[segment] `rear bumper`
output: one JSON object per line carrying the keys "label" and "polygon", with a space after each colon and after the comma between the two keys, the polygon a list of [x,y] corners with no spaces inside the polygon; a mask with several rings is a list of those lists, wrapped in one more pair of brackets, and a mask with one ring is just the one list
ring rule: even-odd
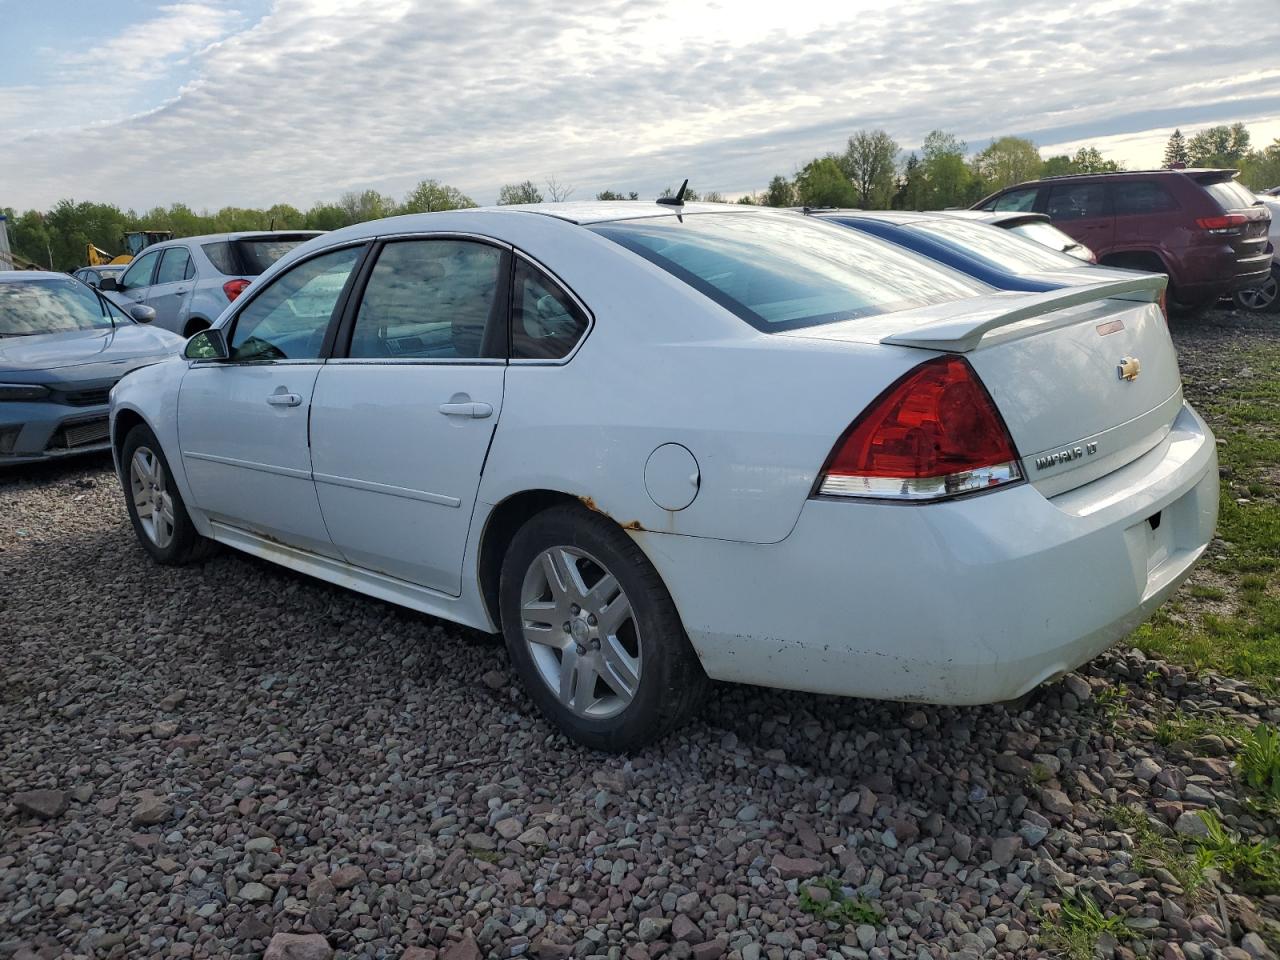
{"label": "rear bumper", "polygon": [[0,403],[0,467],[58,459],[82,454],[108,451],[110,446],[107,404],[79,406],[45,402],[27,403]]}
{"label": "rear bumper", "polygon": [[1212,537],[1218,506],[1217,458],[1213,437],[1195,411],[1184,405],[1169,436],[1142,458],[1094,482],[1048,500],[1030,484],[942,504],[916,505],[814,500],[807,502],[793,532],[779,544],[749,544],[643,533],[635,535],[665,579],[707,673],[717,679],[839,695],[958,704],[998,702],[1012,698],[1087,661],[1132,631],[1184,580]]}
{"label": "rear bumper", "polygon": [[1184,303],[1196,303],[1213,300],[1240,290],[1258,286],[1268,277],[1272,260],[1272,252],[1268,245],[1241,251],[1227,243],[1212,247],[1195,248],[1187,254],[1179,279],[1174,279],[1177,298]]}

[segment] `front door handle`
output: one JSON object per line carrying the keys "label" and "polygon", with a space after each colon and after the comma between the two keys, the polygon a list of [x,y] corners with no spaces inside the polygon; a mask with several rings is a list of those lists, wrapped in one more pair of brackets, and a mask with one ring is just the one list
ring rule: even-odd
{"label": "front door handle", "polygon": [[276,393],[269,395],[266,399],[267,403],[274,406],[284,406],[293,407],[298,406],[302,403],[302,398],[299,394],[287,393]]}
{"label": "front door handle", "polygon": [[451,416],[481,419],[490,417],[494,411],[490,404],[482,402],[447,402],[440,405],[439,412],[447,416]]}

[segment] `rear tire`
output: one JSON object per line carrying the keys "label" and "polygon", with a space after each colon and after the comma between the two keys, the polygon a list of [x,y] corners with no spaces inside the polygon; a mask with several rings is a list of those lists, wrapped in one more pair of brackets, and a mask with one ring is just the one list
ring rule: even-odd
{"label": "rear tire", "polygon": [[663,736],[688,720],[703,703],[709,683],[682,627],[676,608],[657,572],[634,541],[608,518],[576,505],[558,505],[535,515],[517,532],[503,560],[499,588],[501,622],[509,654],[525,688],[544,715],[571,738],[590,748],[613,752],[633,751]]}
{"label": "rear tire", "polygon": [[1238,291],[1233,294],[1233,303],[1239,309],[1254,313],[1272,313],[1280,311],[1280,265],[1273,263],[1267,280],[1257,288]]}
{"label": "rear tire", "polygon": [[166,565],[180,565],[202,559],[212,551],[214,542],[199,534],[191,520],[160,445],[152,430],[144,424],[138,424],[126,435],[121,454],[121,477],[128,513],[139,542],[157,562]]}

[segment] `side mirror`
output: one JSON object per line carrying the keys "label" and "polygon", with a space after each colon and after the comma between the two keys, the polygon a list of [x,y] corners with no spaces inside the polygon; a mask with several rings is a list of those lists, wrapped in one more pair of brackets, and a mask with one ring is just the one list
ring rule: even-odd
{"label": "side mirror", "polygon": [[136,321],[140,323],[148,323],[153,321],[156,317],[156,313],[155,309],[149,306],[141,304],[134,304],[129,307],[128,311],[131,317]]}
{"label": "side mirror", "polygon": [[186,359],[193,360],[227,360],[230,355],[224,332],[217,328],[208,328],[195,334],[187,341],[183,354]]}
{"label": "side mirror", "polygon": [[117,292],[122,289],[118,283],[116,278],[111,276],[103,276],[98,284],[98,288],[103,291],[112,292]]}

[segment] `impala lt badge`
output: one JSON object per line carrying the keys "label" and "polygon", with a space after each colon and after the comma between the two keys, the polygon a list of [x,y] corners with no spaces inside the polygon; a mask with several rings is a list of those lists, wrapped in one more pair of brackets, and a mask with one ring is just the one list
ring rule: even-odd
{"label": "impala lt badge", "polygon": [[1090,441],[1081,445],[1042,455],[1036,457],[1035,464],[1037,470],[1042,470],[1089,456],[1096,455],[1098,446],[1097,441]]}
{"label": "impala lt badge", "polygon": [[1130,381],[1136,380],[1140,373],[1141,367],[1140,360],[1136,357],[1123,357],[1118,364],[1118,375],[1121,380]]}

